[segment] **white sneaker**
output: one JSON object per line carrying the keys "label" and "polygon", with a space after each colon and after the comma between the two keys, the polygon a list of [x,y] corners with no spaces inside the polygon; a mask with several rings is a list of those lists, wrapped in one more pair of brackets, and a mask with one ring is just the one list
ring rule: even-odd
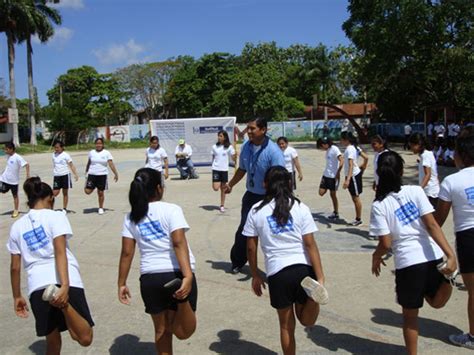
{"label": "white sneaker", "polygon": [[353,226],[357,226],[362,225],[362,221],[360,220],[355,219],[355,220],[349,223],[349,225]]}
{"label": "white sneaker", "polygon": [[302,280],[300,284],[303,288],[307,295],[314,300],[318,304],[324,305],[328,303],[328,293],[325,287],[311,277],[307,276]]}
{"label": "white sneaker", "polygon": [[42,300],[48,302],[50,302],[54,297],[56,293],[59,289],[55,284],[49,284],[45,289],[42,295]]}
{"label": "white sneaker", "polygon": [[463,347],[474,350],[474,340],[470,335],[466,333],[466,334],[451,335],[449,336],[449,340],[454,344]]}
{"label": "white sneaker", "polygon": [[99,208],[98,210],[98,214],[101,215],[103,215],[105,212],[103,208]]}
{"label": "white sneaker", "polygon": [[221,213],[224,213],[225,211],[225,210],[224,206],[221,205],[219,210],[220,210]]}
{"label": "white sneaker", "polygon": [[442,273],[443,275],[454,287],[455,283],[455,280],[459,272],[457,268],[453,273],[449,274],[445,274],[441,271],[447,266],[447,261],[440,262],[437,266],[438,271]]}
{"label": "white sneaker", "polygon": [[68,211],[67,213],[67,209],[64,208],[61,210],[64,215],[67,215]]}

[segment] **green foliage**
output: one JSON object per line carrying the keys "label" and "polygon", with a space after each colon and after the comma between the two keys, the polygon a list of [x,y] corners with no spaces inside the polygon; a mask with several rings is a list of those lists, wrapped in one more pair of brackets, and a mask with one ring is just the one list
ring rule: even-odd
{"label": "green foliage", "polygon": [[464,108],[471,112],[474,94],[474,67],[473,42],[474,2],[470,0],[452,0],[436,1],[414,0],[351,0],[349,4],[350,18],[344,23],[343,28],[358,50],[360,57],[355,66],[359,85],[366,88],[370,98],[374,98],[379,108],[387,118],[404,120],[415,112],[420,112],[424,107],[436,104],[447,104],[454,108]]}

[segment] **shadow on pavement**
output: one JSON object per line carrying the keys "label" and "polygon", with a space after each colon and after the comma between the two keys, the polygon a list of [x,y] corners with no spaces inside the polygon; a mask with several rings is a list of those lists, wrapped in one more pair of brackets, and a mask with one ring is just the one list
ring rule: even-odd
{"label": "shadow on pavement", "polygon": [[131,354],[152,355],[156,354],[155,342],[139,342],[140,338],[138,336],[130,334],[125,334],[116,338],[115,338],[114,342],[109,349],[109,354],[114,355],[126,355]]}
{"label": "shadow on pavement", "polygon": [[350,228],[340,228],[335,230],[335,231],[340,232],[344,232],[349,234],[356,235],[368,240],[372,240],[374,239],[369,236],[369,232],[367,230],[363,230],[358,228],[352,228],[348,227]]}
{"label": "shadow on pavement", "polygon": [[213,343],[209,346],[209,350],[221,354],[251,354],[272,355],[277,353],[257,344],[240,338],[241,334],[239,331],[230,329],[225,329],[218,332],[217,335],[219,337],[219,341]]}
{"label": "shadow on pavement", "polygon": [[[449,334],[457,334],[462,333],[462,330],[456,327],[439,321],[421,317],[418,318],[419,330],[419,335],[426,338],[430,338],[438,340],[451,345],[448,338]],[[402,330],[402,323],[403,321],[402,314],[388,309],[371,309],[373,316],[371,320],[375,323],[380,324],[387,325],[399,328]],[[400,333],[402,337],[402,332],[400,332]]]}
{"label": "shadow on pavement", "polygon": [[207,211],[213,211],[221,209],[218,207],[220,206],[212,205],[202,205],[198,207]]}
{"label": "shadow on pavement", "polygon": [[344,350],[352,354],[386,354],[400,354],[405,352],[405,348],[403,346],[386,343],[381,342],[355,336],[351,334],[343,333],[336,333],[330,332],[327,328],[317,325],[310,328],[306,328],[305,331],[309,339],[310,339],[318,346],[329,350],[335,352],[339,350]]}
{"label": "shadow on pavement", "polygon": [[44,340],[39,340],[30,345],[29,348],[31,352],[37,355],[41,355],[46,354],[46,341]]}
{"label": "shadow on pavement", "polygon": [[[219,261],[206,260],[206,264],[207,263],[211,264],[212,269],[219,270],[221,270],[228,274],[232,274],[231,270],[232,266],[231,262]],[[244,275],[244,277],[237,280],[240,281],[246,281],[250,279],[251,275],[250,270],[248,266],[244,266],[237,275],[242,274]],[[266,275],[262,272],[262,276],[266,281]]]}
{"label": "shadow on pavement", "polygon": [[[83,214],[87,214],[98,213],[98,208],[87,208],[83,209]],[[105,208],[104,207],[104,211],[106,212],[110,211],[108,212],[114,211],[113,209]]]}
{"label": "shadow on pavement", "polygon": [[312,213],[312,216],[315,221],[319,224],[324,225],[328,228],[332,228],[332,225],[347,225],[347,223],[344,219],[340,218],[336,219],[332,219],[332,220],[327,218],[328,213],[319,212],[317,213]]}

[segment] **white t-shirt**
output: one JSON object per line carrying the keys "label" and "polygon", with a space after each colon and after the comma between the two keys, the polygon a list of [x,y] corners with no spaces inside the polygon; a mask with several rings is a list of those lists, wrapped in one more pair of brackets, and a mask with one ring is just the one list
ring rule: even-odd
{"label": "white t-shirt", "polygon": [[377,173],[378,163],[378,161],[379,157],[382,153],[390,151],[387,149],[382,150],[384,151],[379,152],[375,152],[374,157],[374,181],[376,186],[377,186],[379,181],[379,177]]}
{"label": "white t-shirt", "polygon": [[431,175],[427,185],[423,188],[427,196],[435,198],[438,197],[439,189],[439,184],[436,160],[432,152],[427,150],[423,150],[425,151],[420,155],[419,160],[418,166],[419,170],[419,185],[423,180],[425,175],[423,167],[431,168]]}
{"label": "white t-shirt", "polygon": [[397,193],[392,192],[381,201],[373,201],[370,220],[370,235],[381,236],[390,234],[392,239],[392,250],[394,254],[395,268],[400,269],[413,265],[422,263],[438,259],[443,256],[443,252],[430,236],[426,230],[421,217],[434,211],[432,206],[422,189],[418,186],[402,186],[401,190]]}
{"label": "white t-shirt", "polygon": [[178,145],[175,149],[175,155],[179,153],[184,153],[186,154],[186,158],[190,158],[192,154],[192,148],[190,145],[186,144],[185,144],[183,148],[181,145]]}
{"label": "white t-shirt", "polygon": [[163,169],[163,161],[168,158],[166,151],[161,147],[155,150],[155,149],[148,147],[146,150],[146,154],[147,162],[145,166],[145,167],[154,169],[161,172]]}
{"label": "white t-shirt", "polygon": [[456,232],[463,231],[474,227],[474,167],[467,167],[454,174],[448,176],[443,180],[439,194],[439,198],[444,201],[451,202],[452,204],[454,224],[454,228]]}
{"label": "white t-shirt", "polygon": [[344,172],[346,177],[348,176],[349,170],[349,160],[351,159],[353,162],[353,167],[352,176],[356,176],[360,173],[360,169],[357,162],[358,160],[359,154],[357,150],[353,145],[350,145],[346,147],[344,154]]}
{"label": "white t-shirt", "polygon": [[226,148],[222,145],[218,145],[214,144],[211,153],[213,157],[212,170],[221,171],[229,171],[229,158],[235,155],[235,149],[230,145]]}
{"label": "white t-shirt", "polygon": [[[29,294],[50,284],[60,284],[60,280],[57,274],[55,260],[53,240],[59,236],[65,235],[68,241],[72,236],[72,229],[66,216],[61,212],[48,209],[32,209],[28,213],[13,224],[10,231],[10,236],[7,243],[7,248],[10,254],[21,255],[23,265],[27,274],[28,294]],[[69,284],[73,287],[83,288],[83,284],[81,279],[78,262],[70,250],[68,244],[66,244],[66,251],[68,266]]]}
{"label": "white t-shirt", "polygon": [[260,205],[260,202],[252,206],[247,218],[242,234],[248,237],[259,237],[261,246],[264,256],[267,276],[271,276],[286,267],[295,264],[302,264],[311,265],[310,259],[306,252],[303,242],[303,235],[316,232],[318,230],[312,216],[310,209],[304,204],[296,201],[290,210],[291,218],[285,226],[279,226],[276,222],[272,215],[274,208],[274,199],[268,204],[261,209],[255,212],[255,208]]}
{"label": "white t-shirt", "polygon": [[440,125],[435,126],[435,128],[434,129],[438,137],[444,137],[445,132],[446,130],[445,126],[440,124]]}
{"label": "white t-shirt", "polygon": [[339,156],[341,156],[341,152],[337,146],[333,145],[331,145],[331,146],[326,152],[326,166],[322,176],[324,176],[328,178],[335,178],[339,167]]}
{"label": "white t-shirt", "polygon": [[406,135],[410,135],[412,132],[412,127],[408,124],[404,126],[404,134]]}
{"label": "white t-shirt", "polygon": [[459,134],[460,130],[460,126],[459,125],[455,123],[452,123],[448,125],[448,136],[451,137],[455,137]]}
{"label": "white t-shirt", "polygon": [[64,152],[58,153],[60,154],[54,153],[52,154],[53,168],[53,175],[56,176],[61,176],[68,175],[69,173],[69,166],[68,164],[72,162],[72,160],[69,154],[63,151]]}
{"label": "white t-shirt", "polygon": [[285,161],[285,167],[291,174],[294,170],[294,165],[293,158],[294,160],[297,156],[298,157],[297,151],[292,147],[291,146],[287,146],[287,147],[283,153]]}
{"label": "white t-shirt", "polygon": [[[145,274],[171,272],[180,269],[173,246],[171,235],[174,231],[179,229],[190,230],[186,221],[181,208],[176,205],[160,201],[149,203],[149,209],[147,215],[137,224],[131,221],[129,214],[125,215],[122,232],[122,237],[135,239],[140,252],[140,273]],[[188,245],[191,267],[194,272],[195,266],[195,259]]]}
{"label": "white t-shirt", "polygon": [[20,169],[28,164],[19,154],[15,153],[7,158],[7,163],[5,169],[3,173],[0,177],[0,181],[12,185],[18,185],[20,178]]}
{"label": "white t-shirt", "polygon": [[89,153],[90,166],[89,167],[88,174],[93,175],[108,175],[108,161],[113,159],[113,158],[109,151],[104,149],[99,152],[95,150],[91,150]]}

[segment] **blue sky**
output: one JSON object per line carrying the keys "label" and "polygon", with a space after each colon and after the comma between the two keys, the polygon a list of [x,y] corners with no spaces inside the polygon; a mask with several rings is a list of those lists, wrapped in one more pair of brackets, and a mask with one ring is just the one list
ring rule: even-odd
{"label": "blue sky", "polygon": [[[46,92],[53,86],[57,77],[71,68],[87,65],[94,66],[99,72],[106,73],[133,63],[164,60],[170,57],[181,55],[191,55],[195,57],[218,51],[238,54],[246,42],[254,43],[272,41],[283,47],[298,43],[312,45],[322,43],[331,47],[350,43],[340,27],[347,17],[347,0],[69,0],[62,0],[59,9],[63,17],[63,25],[56,29],[56,36],[46,45],[34,43],[34,79],[42,105],[47,104]],[[17,98],[27,98],[26,51],[24,46],[18,46],[16,52],[16,82]],[[0,74],[8,93],[8,69],[6,37],[2,34],[0,38]]]}

